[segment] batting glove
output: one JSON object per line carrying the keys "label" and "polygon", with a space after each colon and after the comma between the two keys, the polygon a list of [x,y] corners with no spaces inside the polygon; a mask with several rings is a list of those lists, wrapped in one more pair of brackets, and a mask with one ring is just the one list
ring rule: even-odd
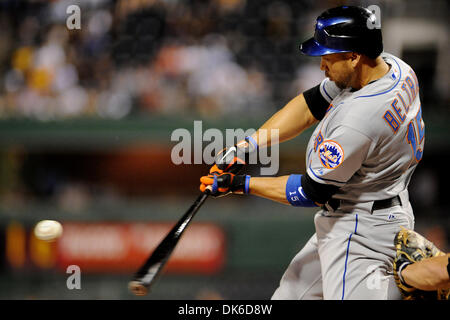
{"label": "batting glove", "polygon": [[257,150],[258,147],[256,141],[250,137],[246,137],[243,141],[231,147],[226,148],[220,151],[216,156],[215,163],[210,170],[210,174],[220,174],[225,172],[238,173],[243,167],[243,166],[249,162],[248,159],[250,154]]}
{"label": "batting glove", "polygon": [[211,193],[212,196],[219,197],[227,195],[231,193],[239,193],[241,194],[249,192],[249,184],[250,176],[246,175],[236,175],[232,173],[226,172],[224,173],[216,174],[209,174],[208,176],[204,176],[200,178],[201,186],[200,184],[200,189],[203,193],[207,187],[210,187]]}

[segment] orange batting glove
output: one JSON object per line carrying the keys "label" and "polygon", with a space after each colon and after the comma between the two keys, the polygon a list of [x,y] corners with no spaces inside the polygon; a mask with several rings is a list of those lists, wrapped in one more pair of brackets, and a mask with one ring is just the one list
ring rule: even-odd
{"label": "orange batting glove", "polygon": [[231,193],[240,193],[240,194],[249,192],[249,186],[250,176],[246,175],[236,175],[232,173],[227,172],[223,173],[208,174],[208,176],[204,176],[200,178],[201,185],[200,186],[200,191],[204,192],[208,186],[210,188],[212,196],[218,197],[227,195]]}

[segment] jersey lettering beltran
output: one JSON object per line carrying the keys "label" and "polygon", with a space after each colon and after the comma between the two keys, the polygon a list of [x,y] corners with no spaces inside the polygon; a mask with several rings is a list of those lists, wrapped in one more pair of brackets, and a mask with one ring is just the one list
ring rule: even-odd
{"label": "jersey lettering beltran", "polygon": [[[398,130],[399,126],[404,123],[404,122],[412,104],[415,100],[419,91],[419,87],[416,75],[412,69],[410,69],[409,74],[402,83],[401,86],[402,90],[406,92],[409,100],[409,104],[406,104],[404,99],[400,93],[397,93],[397,97],[391,102],[391,107],[394,112],[387,110],[383,117],[386,122],[391,128],[395,134]],[[420,145],[422,144],[424,137],[424,124],[422,118],[421,106],[419,104],[419,109],[413,119],[409,123],[406,138],[408,143],[411,147],[414,159],[418,162],[422,159],[423,151]],[[402,108],[399,107],[399,101],[400,99]]]}
{"label": "jersey lettering beltran", "polygon": [[[417,78],[413,70],[411,68],[410,73],[416,82],[414,85],[413,81],[410,76],[407,76],[403,82],[402,81],[401,87],[406,93],[409,100],[409,104],[405,104],[405,100],[399,92],[396,99],[395,97],[390,106],[394,112],[387,110],[383,117],[386,122],[396,134],[399,126],[405,121],[406,115],[409,111],[411,105],[414,101],[418,93],[418,85]],[[403,110],[397,105],[400,99]]]}

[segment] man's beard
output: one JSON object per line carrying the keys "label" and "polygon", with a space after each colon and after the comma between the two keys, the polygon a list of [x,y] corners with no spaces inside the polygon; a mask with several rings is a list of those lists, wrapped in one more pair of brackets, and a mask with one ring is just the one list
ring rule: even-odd
{"label": "man's beard", "polygon": [[342,90],[347,88],[348,87],[347,84],[341,82],[335,81],[334,81],[337,87],[341,89]]}
{"label": "man's beard", "polygon": [[337,80],[332,78],[327,72],[325,72],[325,76],[327,77],[336,84],[336,86],[342,90],[347,88],[349,87],[348,82],[349,84],[349,78],[346,82]]}

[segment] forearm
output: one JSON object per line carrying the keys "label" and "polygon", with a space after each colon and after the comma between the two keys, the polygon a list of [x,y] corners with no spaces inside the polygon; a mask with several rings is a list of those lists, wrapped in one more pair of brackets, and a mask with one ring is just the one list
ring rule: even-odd
{"label": "forearm", "polygon": [[285,192],[287,180],[288,180],[289,176],[280,176],[278,177],[251,177],[250,182],[249,193],[260,197],[275,201],[280,203],[290,205],[286,198],[286,192]]}
{"label": "forearm", "polygon": [[411,264],[404,268],[401,274],[405,283],[420,290],[430,291],[442,288],[450,288],[450,281],[447,269],[449,254],[446,255],[435,257]]}
{"label": "forearm", "polygon": [[278,130],[278,135],[277,139],[279,143],[289,140],[295,137],[315,123],[318,122],[311,113],[303,95],[304,94],[300,94],[289,102],[289,103],[276,113],[255,132],[252,137],[258,143],[259,147],[263,147],[270,146],[273,142],[274,136],[270,133],[273,129]]}

